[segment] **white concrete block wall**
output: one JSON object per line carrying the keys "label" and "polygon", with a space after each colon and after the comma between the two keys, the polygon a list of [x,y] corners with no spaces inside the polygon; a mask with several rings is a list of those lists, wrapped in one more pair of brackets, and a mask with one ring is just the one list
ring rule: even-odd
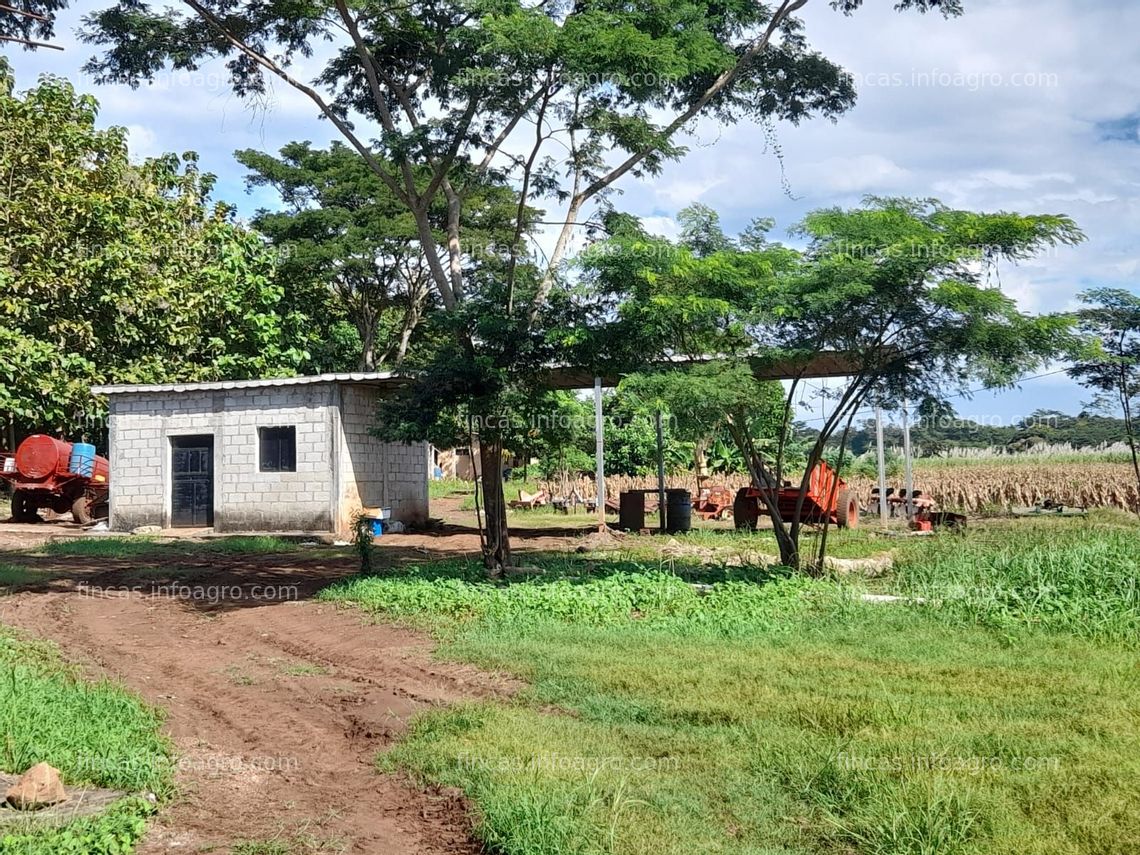
{"label": "white concrete block wall", "polygon": [[361,507],[391,507],[393,518],[412,525],[423,525],[429,514],[428,484],[430,447],[425,442],[411,443],[382,442],[372,434],[380,391],[372,387],[345,385],[341,387],[341,440],[340,469],[342,525],[347,527],[352,515]]}
{"label": "white concrete block wall", "polygon": [[[219,531],[333,531],[336,509],[334,487],[339,419],[335,403],[336,387],[328,383],[284,387],[112,395],[110,401],[112,527],[120,531],[151,524],[166,527],[170,525],[171,465],[171,437],[187,435],[212,435],[214,439],[214,528]],[[297,431],[296,472],[260,472],[258,428],[295,425]]]}

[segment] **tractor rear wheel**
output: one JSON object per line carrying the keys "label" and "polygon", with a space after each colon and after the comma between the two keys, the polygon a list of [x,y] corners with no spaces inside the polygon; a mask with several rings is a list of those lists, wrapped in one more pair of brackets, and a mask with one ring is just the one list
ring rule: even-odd
{"label": "tractor rear wheel", "polygon": [[860,509],[857,497],[853,490],[842,490],[838,495],[837,500],[836,515],[837,523],[840,528],[858,528]]}
{"label": "tractor rear wheel", "polygon": [[757,505],[758,499],[748,495],[748,488],[742,488],[737,493],[734,499],[732,512],[735,528],[739,530],[756,531],[759,513]]}
{"label": "tractor rear wheel", "polygon": [[73,520],[81,525],[87,525],[93,522],[94,518],[92,514],[90,500],[86,495],[81,495],[72,502],[71,511]]}
{"label": "tractor rear wheel", "polygon": [[27,490],[14,490],[11,499],[11,517],[14,522],[21,523],[39,522],[38,508],[33,497]]}

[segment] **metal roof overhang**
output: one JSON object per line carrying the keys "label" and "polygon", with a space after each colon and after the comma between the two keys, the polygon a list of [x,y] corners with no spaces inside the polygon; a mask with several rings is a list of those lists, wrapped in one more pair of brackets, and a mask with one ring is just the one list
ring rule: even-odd
{"label": "metal roof overhang", "polygon": [[[100,385],[91,387],[92,394],[105,395],[171,393],[176,394],[209,391],[239,390],[333,383],[389,388],[396,388],[408,379],[393,372],[343,372],[310,376],[186,383]],[[858,371],[858,360],[847,355],[835,353],[820,353],[806,360],[767,360],[756,357],[749,358],[754,376],[761,380],[810,379],[846,376]],[[543,384],[558,391],[593,388],[597,375],[591,370],[573,366],[560,366],[548,370]],[[675,359],[668,362],[647,363],[642,369],[664,370],[704,364],[712,360]],[[624,375],[617,373],[602,373],[602,386],[615,387]]]}

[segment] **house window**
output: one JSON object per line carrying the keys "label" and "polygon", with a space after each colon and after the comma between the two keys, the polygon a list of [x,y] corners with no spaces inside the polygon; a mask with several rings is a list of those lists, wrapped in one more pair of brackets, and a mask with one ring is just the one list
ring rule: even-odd
{"label": "house window", "polygon": [[267,427],[259,428],[259,450],[260,472],[296,472],[296,429],[293,425],[286,427]]}

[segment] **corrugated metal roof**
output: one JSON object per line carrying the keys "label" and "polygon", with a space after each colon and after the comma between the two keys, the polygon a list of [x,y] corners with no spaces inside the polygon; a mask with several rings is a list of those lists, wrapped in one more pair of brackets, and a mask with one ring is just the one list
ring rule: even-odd
{"label": "corrugated metal roof", "polygon": [[92,394],[102,395],[131,394],[177,393],[205,391],[247,389],[330,383],[341,383],[371,385],[390,385],[400,380],[393,372],[344,372],[309,376],[189,383],[141,384],[104,385],[91,387]]}

